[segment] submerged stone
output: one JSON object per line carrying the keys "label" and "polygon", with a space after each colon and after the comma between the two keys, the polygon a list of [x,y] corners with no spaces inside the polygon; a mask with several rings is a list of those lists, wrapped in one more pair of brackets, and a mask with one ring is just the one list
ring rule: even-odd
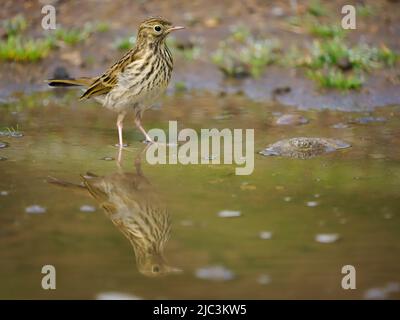
{"label": "submerged stone", "polygon": [[276,122],[277,125],[297,125],[306,124],[310,121],[308,119],[300,115],[294,114],[285,114],[277,119]]}
{"label": "submerged stone", "polygon": [[310,158],[326,153],[332,152],[337,150],[351,147],[350,144],[340,140],[327,138],[296,137],[298,138],[285,139],[270,145],[259,153],[265,156],[279,156],[297,158],[302,159],[306,159]]}

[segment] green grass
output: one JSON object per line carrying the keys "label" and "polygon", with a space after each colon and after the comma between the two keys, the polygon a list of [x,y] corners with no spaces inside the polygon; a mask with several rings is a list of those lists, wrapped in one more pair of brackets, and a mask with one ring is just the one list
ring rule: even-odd
{"label": "green grass", "polygon": [[102,33],[108,32],[110,30],[110,26],[109,23],[105,22],[97,22],[95,25],[95,31]]}
{"label": "green grass", "polygon": [[240,26],[235,29],[233,29],[228,39],[220,43],[219,47],[212,55],[212,61],[226,76],[235,78],[249,76],[256,78],[260,76],[268,65],[278,61],[278,53],[280,50],[280,45],[278,41],[266,39],[257,39],[252,36],[247,29]]}
{"label": "green grass", "polygon": [[134,36],[130,36],[132,37],[125,37],[119,38],[114,42],[113,47],[119,50],[124,51],[131,49],[134,45],[136,41],[136,37]]}
{"label": "green grass", "polygon": [[86,25],[83,29],[77,28],[68,28],[58,27],[55,31],[54,36],[56,40],[61,41],[67,44],[72,46],[77,44],[77,43],[85,41],[91,34],[93,31],[93,26],[89,25]]}
{"label": "green grass", "polygon": [[322,5],[321,1],[317,0],[312,0],[314,1],[310,1],[309,5],[307,7],[307,12],[312,15],[316,17],[320,17],[328,15],[327,14],[327,9]]}
{"label": "green grass", "polygon": [[178,42],[176,38],[172,36],[168,38],[166,42],[168,46],[173,52],[174,55],[179,55],[185,59],[191,61],[196,59],[200,57],[202,51],[199,40],[194,39],[196,40],[189,40],[188,42],[184,43]]}
{"label": "green grass", "polygon": [[27,21],[22,15],[16,15],[16,16],[10,19],[6,20],[2,22],[2,25],[8,37],[13,36],[15,36],[21,33],[26,30],[28,26],[28,22]]}
{"label": "green grass", "polygon": [[312,70],[308,70],[307,74],[310,78],[316,82],[319,86],[323,88],[345,90],[352,90],[361,88],[364,82],[363,77],[359,74],[353,74],[347,75],[340,71],[333,69],[329,69],[328,71],[316,70],[318,71]]}
{"label": "green grass", "polygon": [[370,5],[366,4],[360,4],[356,5],[356,12],[357,16],[364,17],[369,17],[374,15],[374,10]]}
{"label": "green grass", "polygon": [[50,39],[24,39],[20,36],[11,36],[4,40],[0,40],[0,60],[6,61],[27,62],[34,62],[46,57],[49,53],[53,45],[53,41]]}
{"label": "green grass", "polygon": [[345,31],[342,27],[338,25],[322,24],[316,21],[314,23],[310,25],[309,29],[311,34],[322,38],[336,38],[343,37],[345,33]]}

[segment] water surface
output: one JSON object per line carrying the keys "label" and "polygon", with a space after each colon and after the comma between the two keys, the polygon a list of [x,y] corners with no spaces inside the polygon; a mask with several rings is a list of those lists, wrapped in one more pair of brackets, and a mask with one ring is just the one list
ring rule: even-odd
{"label": "water surface", "polygon": [[[9,147],[0,150],[0,156],[7,158],[0,165],[0,298],[93,299],[106,292],[116,292],[143,298],[254,298],[258,299],[287,298],[364,298],[369,290],[400,282],[400,223],[399,219],[400,171],[400,108],[396,106],[381,108],[372,113],[354,113],[331,110],[300,112],[311,122],[298,126],[277,126],[273,123],[279,115],[297,111],[278,105],[251,101],[239,95],[221,97],[206,93],[195,93],[165,97],[161,110],[150,110],[145,115],[144,124],[146,128],[168,128],[168,120],[178,120],[178,128],[255,128],[255,153],[278,140],[300,136],[310,136],[340,139],[351,144],[352,148],[305,160],[255,155],[255,170],[251,176],[235,176],[235,165],[149,165],[142,157],[141,170],[164,207],[169,209],[171,232],[163,253],[168,264],[183,271],[160,277],[148,277],[139,270],[132,245],[93,196],[86,190],[58,187],[46,181],[49,176],[76,183],[82,182],[80,175],[89,171],[101,176],[136,174],[135,161],[144,147],[130,117],[125,121],[125,140],[131,145],[123,152],[121,166],[115,160],[107,161],[103,157],[117,158],[115,115],[93,103],[76,102],[77,92],[52,91],[19,97],[0,106],[0,127],[18,128],[24,137],[0,137]],[[41,267],[47,264],[55,265],[57,272],[57,290],[46,291],[41,288]],[[355,265],[357,272],[357,290],[341,289],[342,265]],[[314,239],[320,234],[337,234],[340,238],[332,243],[319,243]],[[383,117],[385,122],[358,123],[355,119],[368,116]],[[240,217],[220,218],[218,214],[222,210],[240,211]],[[43,209],[41,213],[27,213],[25,209],[34,205]],[[399,298],[399,293],[392,292],[386,297]],[[81,210],[82,205],[97,210]],[[334,128],[337,123],[349,124]]]}

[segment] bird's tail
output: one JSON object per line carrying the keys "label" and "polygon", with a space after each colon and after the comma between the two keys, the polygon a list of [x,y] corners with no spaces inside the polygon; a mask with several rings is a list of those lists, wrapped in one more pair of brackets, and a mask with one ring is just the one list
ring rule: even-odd
{"label": "bird's tail", "polygon": [[87,77],[81,77],[83,78],[71,79],[50,79],[45,82],[47,82],[49,86],[57,87],[74,86],[83,86],[87,87],[91,85],[95,79]]}

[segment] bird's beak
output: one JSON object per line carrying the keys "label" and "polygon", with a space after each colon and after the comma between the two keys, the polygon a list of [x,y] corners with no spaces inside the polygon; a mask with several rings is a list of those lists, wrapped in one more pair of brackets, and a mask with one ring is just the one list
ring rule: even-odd
{"label": "bird's beak", "polygon": [[169,32],[179,30],[186,28],[182,26],[174,26],[172,27],[168,29],[167,28],[167,32]]}

